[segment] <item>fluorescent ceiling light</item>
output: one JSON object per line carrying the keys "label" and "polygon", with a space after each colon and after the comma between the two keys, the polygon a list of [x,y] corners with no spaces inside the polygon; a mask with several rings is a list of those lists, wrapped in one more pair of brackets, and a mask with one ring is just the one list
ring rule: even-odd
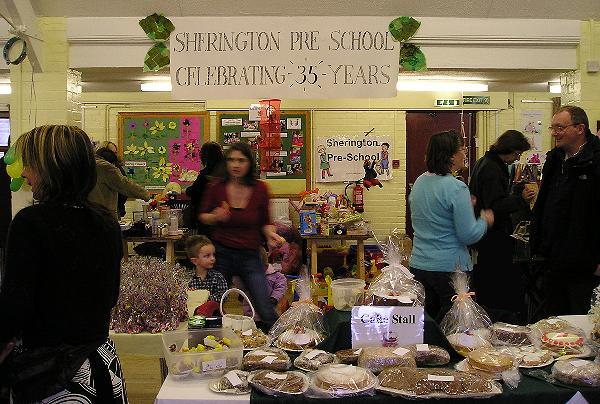
{"label": "fluorescent ceiling light", "polygon": [[0,94],[11,94],[11,84],[0,84]]}
{"label": "fluorescent ceiling light", "polygon": [[419,80],[413,80],[399,79],[397,83],[397,91],[429,91],[433,92],[450,91],[458,91],[462,92],[466,91],[473,92],[484,92],[488,91],[488,85],[480,82],[462,81],[452,81],[430,80],[423,79]]}
{"label": "fluorescent ceiling light", "polygon": [[550,82],[548,84],[549,92],[551,93],[555,93],[560,94],[561,92],[561,87],[560,83]]}
{"label": "fluorescent ceiling light", "polygon": [[151,82],[146,82],[141,84],[141,91],[148,92],[148,91],[152,91],[156,92],[158,91],[167,92],[171,91],[172,87],[170,81],[149,81]]}

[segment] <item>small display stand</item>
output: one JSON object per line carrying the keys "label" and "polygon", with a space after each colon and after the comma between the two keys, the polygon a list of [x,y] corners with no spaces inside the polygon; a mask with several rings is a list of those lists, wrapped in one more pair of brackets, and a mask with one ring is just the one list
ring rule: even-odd
{"label": "small display stand", "polygon": [[339,240],[344,243],[349,240],[353,240],[357,242],[357,260],[358,278],[365,280],[365,270],[364,261],[365,257],[364,250],[364,241],[372,237],[369,235],[350,235],[346,234],[344,235],[317,235],[303,236],[307,241],[309,245],[311,253],[311,257],[310,261],[311,265],[311,274],[314,275],[317,273],[317,241]]}

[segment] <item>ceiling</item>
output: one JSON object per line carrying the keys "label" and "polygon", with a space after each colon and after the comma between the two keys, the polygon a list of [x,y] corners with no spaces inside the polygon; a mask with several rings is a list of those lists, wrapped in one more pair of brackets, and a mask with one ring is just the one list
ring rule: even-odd
{"label": "ceiling", "polygon": [[[442,0],[307,0],[300,2],[296,0],[238,0],[234,1],[212,0],[125,0],[29,0],[37,16],[93,17],[141,17],[158,12],[170,17],[187,16],[244,16],[248,15],[271,16],[338,16],[342,15],[363,16],[375,16],[406,15],[420,17],[505,18],[566,19],[580,20],[600,19],[600,0]],[[440,79],[476,79],[489,83],[489,91],[546,91],[548,82],[559,80],[559,72],[546,70],[497,70],[479,71],[432,70],[418,74]],[[160,76],[168,76],[168,69],[155,73],[143,73],[141,68],[90,68],[82,69],[83,92],[112,91],[139,91],[140,82]],[[412,73],[401,73],[408,76]]]}
{"label": "ceiling", "polygon": [[237,0],[233,1],[215,0],[90,0],[30,0],[37,16],[96,17],[139,17],[158,12],[171,17],[186,16],[242,16],[246,15],[271,16],[346,16],[377,16],[402,15],[428,17],[500,18],[572,19],[579,20],[600,19],[600,0],[413,0],[303,0]]}

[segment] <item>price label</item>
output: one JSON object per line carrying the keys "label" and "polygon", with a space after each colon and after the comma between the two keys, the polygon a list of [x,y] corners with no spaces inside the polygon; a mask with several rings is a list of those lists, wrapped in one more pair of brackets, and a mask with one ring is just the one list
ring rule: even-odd
{"label": "price label", "polygon": [[454,376],[450,376],[434,375],[428,375],[428,380],[431,381],[450,382],[454,381]]}
{"label": "price label", "polygon": [[360,355],[362,351],[362,348],[358,349],[353,352],[355,355]]}
{"label": "price label", "polygon": [[253,332],[253,331],[254,330],[251,329],[247,330],[243,332],[242,331],[242,335],[247,336],[252,336]]}
{"label": "price label", "polygon": [[225,378],[227,378],[232,385],[233,386],[237,386],[242,384],[242,380],[239,377],[235,371],[231,371],[226,374],[225,373]]}
{"label": "price label", "polygon": [[274,380],[283,380],[287,379],[287,375],[286,374],[282,374],[274,373],[271,372],[264,376],[264,377]]}
{"label": "price label", "polygon": [[305,355],[305,358],[310,359],[312,359],[317,356],[324,352],[325,351],[317,350],[313,350],[311,351]]}
{"label": "price label", "polygon": [[210,372],[218,370],[221,370],[226,368],[226,359],[220,359],[218,360],[208,361],[202,362],[202,372]]}
{"label": "price label", "polygon": [[261,361],[261,362],[265,362],[271,364],[274,360],[278,359],[274,356],[266,356],[268,357],[264,357]]}
{"label": "price label", "polygon": [[416,344],[416,350],[419,352],[425,352],[429,351],[429,347],[428,344]]}
{"label": "price label", "polygon": [[391,352],[399,356],[404,356],[406,354],[410,352],[410,350],[401,347],[399,348],[398,348]]}
{"label": "price label", "polygon": [[589,361],[583,360],[574,360],[569,362],[571,365],[577,368],[584,366],[590,363]]}

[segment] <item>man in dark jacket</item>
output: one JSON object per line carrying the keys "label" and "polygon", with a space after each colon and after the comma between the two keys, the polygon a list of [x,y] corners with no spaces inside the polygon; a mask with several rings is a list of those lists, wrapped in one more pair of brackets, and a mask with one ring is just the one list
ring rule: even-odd
{"label": "man in dark jacket", "polygon": [[475,247],[478,251],[477,260],[473,274],[473,287],[478,303],[485,307],[493,321],[501,321],[518,324],[524,320],[525,309],[524,296],[525,292],[520,268],[513,263],[514,240],[510,236],[513,231],[511,214],[530,210],[528,201],[535,196],[534,190],[524,189],[524,184],[513,184],[509,174],[508,165],[519,159],[521,154],[531,148],[527,140],[520,131],[510,130],[502,134],[481,159],[477,161],[473,169],[469,185],[471,194],[476,198],[475,211],[476,217],[482,209],[492,209],[496,218],[494,224]]}
{"label": "man in dark jacket", "polygon": [[546,315],[585,314],[589,309],[592,292],[600,281],[600,140],[590,132],[588,119],[584,110],[574,106],[562,106],[553,117],[550,129],[557,146],[548,153],[543,170],[541,187],[534,209],[535,224],[533,232],[533,251],[546,258],[545,279],[545,301]]}

